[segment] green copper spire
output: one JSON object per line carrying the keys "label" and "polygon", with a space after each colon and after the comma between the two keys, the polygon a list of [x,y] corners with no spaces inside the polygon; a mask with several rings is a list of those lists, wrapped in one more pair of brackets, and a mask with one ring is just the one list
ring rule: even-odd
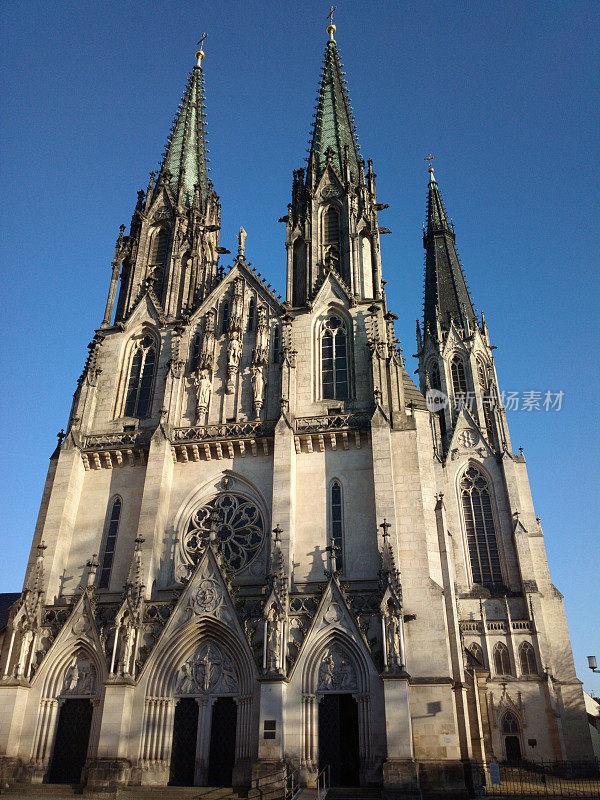
{"label": "green copper spire", "polygon": [[359,150],[351,108],[344,80],[342,67],[335,39],[333,38],[336,28],[331,24],[327,27],[330,37],[326,47],[317,102],[316,119],[313,127],[309,163],[313,162],[317,181],[322,174],[327,163],[327,152],[331,150],[332,163],[339,176],[343,179],[343,171],[346,147],[347,147],[349,167],[354,180],[358,180]]}
{"label": "green copper spire", "polygon": [[176,194],[182,189],[183,202],[188,207],[192,205],[195,185],[200,187],[202,207],[205,208],[208,191],[207,158],[205,116],[204,78],[201,63],[205,53],[200,49],[196,54],[197,62],[191,74],[176,116],[171,134],[167,143],[165,156],[160,171],[162,176],[167,171],[171,173],[170,184]]}
{"label": "green copper spire", "polygon": [[436,319],[439,318],[442,331],[448,330],[451,318],[459,328],[467,329],[477,325],[477,319],[456,249],[454,230],[449,223],[432,166],[429,166],[427,222],[423,232],[423,242],[426,253],[424,321],[426,330],[435,336],[436,330]]}

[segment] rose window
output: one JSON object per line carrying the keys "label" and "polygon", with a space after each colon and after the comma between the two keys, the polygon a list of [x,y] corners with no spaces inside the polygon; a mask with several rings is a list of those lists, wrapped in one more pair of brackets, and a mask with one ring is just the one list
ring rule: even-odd
{"label": "rose window", "polygon": [[231,570],[237,572],[248,566],[258,553],[264,538],[264,522],[257,504],[236,494],[222,493],[194,513],[191,518],[184,538],[183,545],[186,556],[196,564],[210,539],[211,526],[214,526],[217,541],[222,551],[224,560]]}

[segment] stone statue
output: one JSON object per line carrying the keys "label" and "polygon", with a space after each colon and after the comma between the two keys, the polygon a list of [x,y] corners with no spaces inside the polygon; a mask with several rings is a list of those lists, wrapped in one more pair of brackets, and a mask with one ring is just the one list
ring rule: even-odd
{"label": "stone statue", "polygon": [[400,639],[400,631],[399,627],[400,623],[396,614],[390,609],[386,617],[386,639],[388,667],[397,668],[401,666]]}
{"label": "stone statue", "polygon": [[242,344],[237,331],[233,331],[230,338],[228,348],[228,368],[233,368],[233,370],[237,370],[241,356]]}
{"label": "stone statue", "polygon": [[245,243],[247,235],[246,231],[240,226],[238,237],[238,257],[244,257],[245,253]]}
{"label": "stone statue", "polygon": [[281,638],[281,634],[277,617],[275,612],[271,610],[267,624],[267,667],[269,671],[276,671],[279,665]]}
{"label": "stone statue", "polygon": [[197,389],[197,398],[196,409],[198,417],[202,413],[207,412],[212,391],[212,383],[209,376],[208,370],[201,370],[195,382]]}
{"label": "stone statue", "polygon": [[198,368],[209,370],[212,369],[214,353],[215,338],[214,327],[214,310],[206,313],[204,332],[201,347]]}
{"label": "stone statue", "polygon": [[267,311],[264,305],[260,305],[258,311],[258,320],[256,336],[256,341],[254,353],[254,363],[266,365],[268,362],[269,340],[269,330],[267,322]]}
{"label": "stone statue", "polygon": [[252,366],[252,374],[253,396],[254,404],[257,414],[260,414],[263,404],[264,385],[265,386],[262,366]]}
{"label": "stone statue", "polygon": [[244,301],[243,282],[241,278],[236,278],[234,285],[233,302],[230,322],[230,326],[241,328],[243,319],[244,309]]}

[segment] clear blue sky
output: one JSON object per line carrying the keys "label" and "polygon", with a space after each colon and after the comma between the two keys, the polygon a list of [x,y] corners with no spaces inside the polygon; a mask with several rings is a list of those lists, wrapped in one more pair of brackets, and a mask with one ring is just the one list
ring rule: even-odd
{"label": "clear blue sky", "polygon": [[[454,218],[459,249],[477,308],[485,310],[494,343],[501,386],[505,391],[565,391],[562,411],[508,414],[513,444],[524,447],[537,511],[542,518],[553,581],[564,594],[578,672],[586,687],[600,693],[600,680],[586,669],[587,653],[600,655],[598,511],[598,82],[598,4],[590,2],[338,2],[336,36],[347,73],[363,155],[374,159],[379,199],[391,206],[380,217],[393,233],[382,240],[384,275],[409,371],[414,370],[415,322],[422,304],[423,254],[420,231],[426,205],[426,153],[435,153],[436,174],[449,214]],[[246,228],[248,258],[282,293],[284,288],[284,226],[276,222],[289,203],[292,169],[302,167],[326,36],[326,2],[6,2],[2,6],[2,271],[5,309],[1,337],[3,493],[1,592],[20,590],[49,456],[68,417],[72,395],[94,329],[102,320],[114,243],[120,223],[129,223],[137,192],[158,162],[202,32],[207,31],[205,68],[212,177],[223,204],[222,244],[233,250],[238,226]]]}

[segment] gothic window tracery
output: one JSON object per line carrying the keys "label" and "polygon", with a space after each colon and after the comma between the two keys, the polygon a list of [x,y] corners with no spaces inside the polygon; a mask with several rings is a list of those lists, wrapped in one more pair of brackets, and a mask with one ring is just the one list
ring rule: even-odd
{"label": "gothic window tracery", "polygon": [[451,373],[454,396],[457,397],[464,397],[467,392],[467,385],[465,367],[463,359],[459,355],[455,355],[451,361]]}
{"label": "gothic window tracery", "polygon": [[532,675],[537,674],[537,668],[535,654],[533,646],[528,642],[524,642],[519,649],[519,658],[522,675]]}
{"label": "gothic window tracery", "polygon": [[265,536],[265,525],[262,514],[257,504],[241,495],[231,492],[223,492],[193,513],[188,524],[182,543],[185,557],[190,565],[197,563],[210,539],[212,525],[218,542],[222,550],[224,560],[232,571],[237,572],[249,565],[259,553]]}
{"label": "gothic window tracery", "polygon": [[330,490],[330,540],[329,544],[337,548],[332,554],[332,564],[337,571],[343,570],[343,553],[344,523],[343,502],[342,487],[336,479],[331,485]]}
{"label": "gothic window tracery", "polygon": [[347,334],[345,326],[340,318],[333,314],[328,317],[323,326],[321,338],[321,386],[323,399],[348,399],[349,395]]}
{"label": "gothic window tracery", "polygon": [[471,464],[460,481],[461,500],[473,583],[491,586],[502,583],[500,560],[490,493],[487,479],[477,467]]}
{"label": "gothic window tracery", "polygon": [[107,523],[102,560],[98,584],[98,588],[107,589],[109,586],[110,578],[115,552],[122,506],[122,501],[120,497],[116,496],[113,501]]}
{"label": "gothic window tracery", "polygon": [[430,365],[428,371],[430,388],[438,390],[441,390],[441,382],[439,366],[437,362],[433,361]]}
{"label": "gothic window tracery", "polygon": [[143,418],[148,416],[150,412],[152,394],[156,364],[156,346],[153,338],[149,335],[144,335],[136,344],[131,363],[126,395],[124,412],[125,416]]}
{"label": "gothic window tracery", "polygon": [[339,270],[340,244],[340,222],[339,211],[333,206],[329,206],[323,214],[323,244],[324,260],[325,264]]}
{"label": "gothic window tracery", "polygon": [[484,667],[484,661],[483,652],[481,647],[478,643],[474,642],[468,646],[468,648],[474,658]]}
{"label": "gothic window tracery", "polygon": [[160,228],[157,232],[154,233],[151,243],[149,258],[149,265],[163,265],[166,261],[169,239],[168,231],[164,228]]}
{"label": "gothic window tracery", "polygon": [[502,643],[498,643],[495,647],[493,653],[494,667],[496,674],[500,676],[512,674],[509,655],[506,645]]}

